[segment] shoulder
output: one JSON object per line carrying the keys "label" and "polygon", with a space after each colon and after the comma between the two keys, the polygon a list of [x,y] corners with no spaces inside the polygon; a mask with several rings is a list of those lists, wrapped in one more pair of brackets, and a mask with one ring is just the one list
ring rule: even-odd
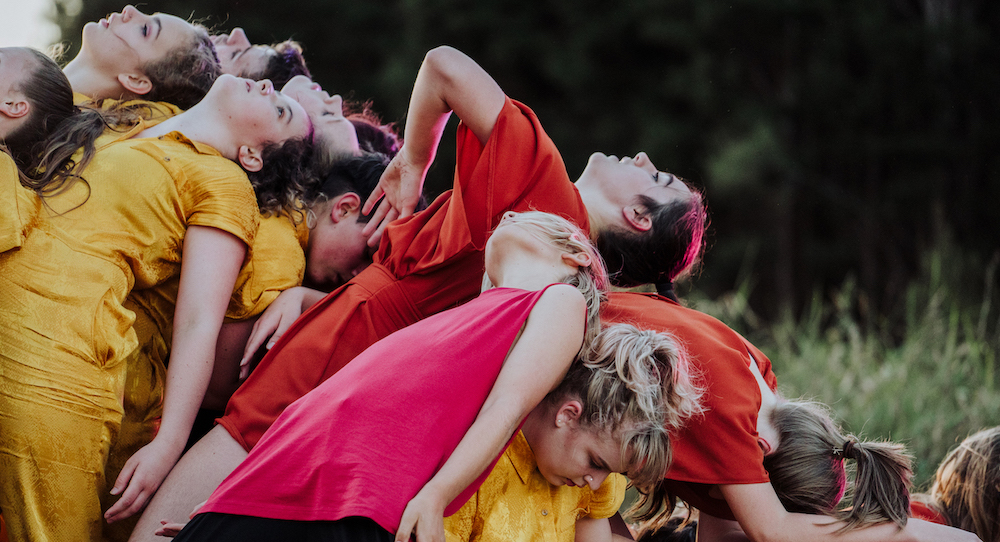
{"label": "shoulder", "polygon": [[586,302],[582,293],[574,286],[567,284],[554,284],[547,287],[538,300],[535,307],[544,310],[572,312],[582,310],[586,310]]}

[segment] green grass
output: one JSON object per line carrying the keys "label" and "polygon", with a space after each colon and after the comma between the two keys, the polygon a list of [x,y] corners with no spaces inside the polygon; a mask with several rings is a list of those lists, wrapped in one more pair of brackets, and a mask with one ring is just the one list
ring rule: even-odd
{"label": "green grass", "polygon": [[862,324],[856,316],[864,306],[864,296],[859,295],[852,279],[847,279],[838,292],[825,298],[816,294],[805,312],[797,317],[787,316],[773,323],[763,323],[748,307],[749,280],[726,295],[710,301],[694,292],[685,299],[690,306],[716,316],[747,337],[771,358],[782,395],[792,398],[807,397],[830,405],[846,430],[866,439],[889,439],[905,443],[916,460],[915,481],[918,488],[925,488],[946,452],[973,431],[1000,423],[1000,380],[997,373],[1000,354],[1000,298],[997,289],[1000,251],[987,264],[944,246],[927,253],[921,278],[910,285],[900,310],[876,323]]}

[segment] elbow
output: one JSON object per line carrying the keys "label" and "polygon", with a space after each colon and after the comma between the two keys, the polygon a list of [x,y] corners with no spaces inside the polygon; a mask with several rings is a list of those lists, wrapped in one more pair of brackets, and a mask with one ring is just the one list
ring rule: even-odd
{"label": "elbow", "polygon": [[423,63],[424,67],[435,80],[443,83],[447,86],[452,86],[457,81],[461,79],[463,70],[470,60],[464,53],[450,46],[443,45],[435,48],[427,52]]}

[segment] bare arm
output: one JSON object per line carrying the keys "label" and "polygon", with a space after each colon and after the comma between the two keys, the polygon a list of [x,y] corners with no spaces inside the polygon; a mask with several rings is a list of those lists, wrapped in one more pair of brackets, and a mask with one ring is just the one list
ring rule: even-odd
{"label": "bare arm", "polygon": [[489,466],[490,462],[500,453],[522,420],[562,379],[583,341],[585,305],[582,295],[572,286],[558,285],[549,288],[534,307],[520,337],[513,346],[488,396],[475,421],[444,465],[410,502],[404,511],[396,537],[397,542],[406,542],[415,530],[418,542],[443,542],[443,510]]}
{"label": "bare arm", "polygon": [[173,345],[166,381],[162,422],[156,438],[129,459],[115,483],[112,494],[122,493],[122,498],[104,514],[109,522],[128,517],[141,510],[181,455],[192,425],[205,393],[212,372],[217,339],[239,270],[245,256],[246,246],[240,239],[224,231],[210,227],[190,226],[185,235],[179,290],[174,318]]}
{"label": "bare arm", "polygon": [[787,541],[791,542],[806,540],[821,542],[833,541],[842,542],[923,542],[940,541],[976,542],[980,539],[973,534],[953,528],[911,519],[903,530],[891,522],[852,531],[837,533],[843,524],[827,517],[786,512],[770,483],[755,484],[736,484],[720,486],[722,493],[748,538],[758,542]]}
{"label": "bare arm", "polygon": [[483,144],[488,140],[505,101],[505,95],[494,79],[481,67],[465,54],[451,47],[441,46],[427,53],[416,78],[410,100],[404,132],[404,145],[389,165],[380,182],[366,202],[363,211],[367,215],[381,196],[385,196],[363,233],[370,236],[369,245],[376,246],[386,224],[392,220],[412,214],[420,196],[426,172],[433,160],[449,117],[453,111]]}

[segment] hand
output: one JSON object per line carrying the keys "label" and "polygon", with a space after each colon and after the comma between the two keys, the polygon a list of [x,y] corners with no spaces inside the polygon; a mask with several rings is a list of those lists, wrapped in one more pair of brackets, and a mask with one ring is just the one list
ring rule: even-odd
{"label": "hand", "polygon": [[[186,523],[172,523],[168,520],[160,520],[161,527],[154,533],[156,536],[172,537],[176,536],[186,525]],[[205,505],[207,501],[203,501],[195,506],[189,516],[189,520],[194,518],[198,513],[201,507]]]}
{"label": "hand", "polygon": [[108,523],[127,518],[142,510],[179,458],[182,448],[167,445],[165,441],[155,439],[135,453],[126,463],[111,490],[112,495],[121,495],[120,499],[103,515]]}
{"label": "hand", "polygon": [[418,542],[445,542],[443,519],[445,504],[437,501],[441,500],[436,498],[426,485],[407,505],[400,520],[400,524],[395,536],[395,542],[409,542],[412,534]]}
{"label": "hand", "polygon": [[250,363],[257,351],[266,340],[267,342],[266,348],[270,349],[302,313],[303,300],[307,289],[299,286],[282,291],[260,316],[254,325],[246,346],[240,364],[239,380],[243,382],[248,376],[251,368]]}
{"label": "hand", "polygon": [[378,201],[378,205],[361,234],[369,236],[368,246],[373,247],[378,245],[385,227],[394,220],[410,216],[419,202],[428,165],[419,165],[409,155],[406,143],[389,163],[378,184],[366,201],[361,213],[368,214]]}

